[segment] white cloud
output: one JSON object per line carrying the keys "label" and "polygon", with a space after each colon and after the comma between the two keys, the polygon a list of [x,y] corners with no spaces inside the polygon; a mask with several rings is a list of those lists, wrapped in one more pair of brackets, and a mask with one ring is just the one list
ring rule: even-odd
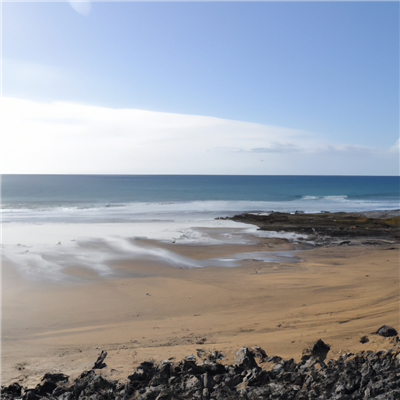
{"label": "white cloud", "polygon": [[87,16],[89,15],[91,11],[91,6],[92,8],[90,1],[82,0],[78,0],[76,1],[68,1],[68,2],[73,9],[77,12],[82,15]]}
{"label": "white cloud", "polygon": [[175,114],[131,109],[116,109],[62,102],[42,103],[12,98],[2,98],[2,173],[74,173],[187,174],[396,174],[398,170],[398,153],[359,146],[351,146],[326,142],[322,136],[299,130],[203,116]]}

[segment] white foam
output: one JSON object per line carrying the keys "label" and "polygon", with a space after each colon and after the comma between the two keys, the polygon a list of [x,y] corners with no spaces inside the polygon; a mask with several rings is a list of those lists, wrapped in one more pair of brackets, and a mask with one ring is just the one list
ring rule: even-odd
{"label": "white foam", "polygon": [[[146,238],[158,241],[183,244],[210,245],[244,243],[253,243],[259,238],[277,237],[293,241],[304,240],[307,236],[288,232],[272,232],[259,230],[256,226],[213,218],[249,211],[261,215],[268,215],[269,211],[292,211],[301,210],[307,212],[332,211],[353,211],[389,209],[388,203],[349,200],[344,196],[328,196],[322,197],[307,196],[292,202],[205,201],[178,203],[131,203],[109,206],[101,205],[89,208],[63,207],[34,209],[20,208],[2,210],[2,244],[3,257],[16,265],[23,275],[33,279],[63,279],[63,268],[73,265],[89,268],[104,277],[114,273],[109,263],[118,258],[134,258],[145,257],[161,260],[175,266],[195,268],[210,265],[208,262],[188,259],[162,249],[149,249],[139,245],[137,241],[128,239]],[[212,260],[213,265],[226,265],[235,266],[231,260]],[[398,208],[398,204],[393,201],[392,208]]]}
{"label": "white foam", "polygon": [[309,236],[303,234],[299,234],[292,232],[288,232],[280,231],[282,232],[275,231],[271,231],[259,230],[258,227],[253,226],[247,230],[248,233],[253,235],[254,236],[262,238],[277,238],[286,239],[290,241],[296,242],[300,239],[305,239]]}
{"label": "white foam", "polygon": [[174,237],[173,240],[175,243],[186,244],[184,243],[197,244],[208,244],[206,245],[215,244],[221,244],[221,241],[211,238],[208,234],[197,231],[192,228],[183,228],[178,230],[175,232],[180,233],[180,236]]}
{"label": "white foam", "polygon": [[197,219],[206,218],[210,219],[222,216],[232,216],[239,213],[250,212],[259,215],[268,215],[271,211],[292,212],[299,210],[306,212],[334,211],[362,211],[395,209],[399,208],[398,200],[379,201],[350,199],[345,195],[337,196],[304,196],[298,200],[288,201],[204,201],[161,203],[146,203],[142,202],[110,205],[106,204],[87,207],[54,207],[2,209],[2,217],[3,223],[20,221],[33,222],[68,222],[72,223],[87,222],[131,222],[139,220],[148,221],[169,219],[174,220],[189,218]]}
{"label": "white foam", "polygon": [[250,212],[252,213],[248,213],[252,215],[263,216],[267,216],[271,214],[272,213],[264,212]]}

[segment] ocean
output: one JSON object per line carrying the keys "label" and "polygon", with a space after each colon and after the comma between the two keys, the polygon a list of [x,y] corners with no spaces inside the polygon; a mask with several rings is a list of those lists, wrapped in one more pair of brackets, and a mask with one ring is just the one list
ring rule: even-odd
{"label": "ocean", "polygon": [[96,208],[106,215],[108,210],[102,208],[116,207],[123,213],[128,207],[131,212],[141,212],[141,205],[151,205],[161,212],[166,208],[199,211],[225,211],[230,212],[256,210],[293,211],[297,209],[309,212],[328,211],[343,211],[399,208],[399,177],[389,176],[224,176],[156,175],[3,175],[1,183],[2,206],[3,214],[6,223],[11,211],[22,216],[27,210],[36,210],[38,218],[41,212],[61,210],[86,210]]}
{"label": "ocean", "polygon": [[[399,208],[399,177],[391,176],[228,176],[152,175],[1,175],[2,259],[29,279],[48,279],[58,281],[64,279],[63,270],[70,265],[93,269],[101,276],[113,276],[112,262],[116,259],[154,258],[178,267],[231,266],[240,265],[241,255],[227,260],[208,260],[202,261],[185,259],[170,251],[142,246],[140,240],[150,239],[155,241],[206,245],[250,243],[261,236],[268,236],[272,233],[257,231],[257,227],[214,218],[229,216],[244,212],[269,212],[273,211],[296,212],[393,210]],[[277,232],[275,236],[296,240],[302,236]],[[284,255],[263,254],[258,256],[268,261]]]}

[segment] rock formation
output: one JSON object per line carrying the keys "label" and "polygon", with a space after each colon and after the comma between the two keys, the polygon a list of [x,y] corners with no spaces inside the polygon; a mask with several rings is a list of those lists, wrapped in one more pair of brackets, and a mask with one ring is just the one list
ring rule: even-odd
{"label": "rock formation", "polygon": [[[330,347],[319,339],[313,346],[309,355],[305,355],[298,364],[293,359],[284,360],[279,357],[268,357],[261,348],[251,349],[244,347],[238,351],[233,365],[224,365],[219,362],[219,352],[206,356],[199,365],[195,358],[185,359],[175,363],[166,360],[159,363],[148,361],[141,363],[126,383],[105,379],[93,369],[82,373],[76,380],[70,382],[68,376],[61,374],[46,374],[39,385],[31,389],[22,387],[17,383],[1,388],[1,399],[44,400],[109,400],[113,399],[124,400],[132,399],[143,400],[218,400],[232,399],[243,400],[268,399],[321,399],[341,400],[352,399],[400,399],[400,348],[396,347],[388,351],[363,351],[356,354],[347,353],[337,359],[324,362]],[[276,363],[271,370],[263,370],[256,362],[254,353],[263,359]]]}

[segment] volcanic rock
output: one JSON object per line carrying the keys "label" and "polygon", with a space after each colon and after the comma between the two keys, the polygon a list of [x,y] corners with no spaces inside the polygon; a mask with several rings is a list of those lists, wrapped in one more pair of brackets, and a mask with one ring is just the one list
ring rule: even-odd
{"label": "volcanic rock", "polygon": [[377,334],[384,337],[388,337],[397,336],[397,331],[392,327],[385,325],[381,326],[376,332],[376,334]]}
{"label": "volcanic rock", "polygon": [[325,360],[327,354],[330,350],[330,345],[326,344],[320,339],[313,345],[311,352],[311,356],[321,361]]}
{"label": "volcanic rock", "polygon": [[[310,354],[297,363],[292,359],[279,361],[271,371],[262,370],[257,364],[252,353],[245,347],[238,351],[234,364],[225,366],[216,361],[208,361],[198,365],[195,360],[182,360],[176,363],[164,361],[157,364],[149,361],[141,363],[127,381],[118,382],[106,379],[94,370],[85,371],[70,384],[67,375],[59,374],[46,374],[39,385],[34,388],[22,387],[17,383],[1,388],[1,398],[5,400],[129,400],[240,400],[281,399],[306,400],[310,399],[329,400],[361,400],[376,399],[381,400],[400,399],[400,348],[397,346],[387,351],[362,351],[356,354],[347,353],[317,368],[313,359],[326,357],[330,347],[319,339],[310,350]],[[49,391],[54,384],[54,391]]]}
{"label": "volcanic rock", "polygon": [[235,366],[242,370],[246,370],[255,368],[259,368],[254,358],[254,355],[249,351],[247,347],[244,347],[237,351],[235,361]]}

